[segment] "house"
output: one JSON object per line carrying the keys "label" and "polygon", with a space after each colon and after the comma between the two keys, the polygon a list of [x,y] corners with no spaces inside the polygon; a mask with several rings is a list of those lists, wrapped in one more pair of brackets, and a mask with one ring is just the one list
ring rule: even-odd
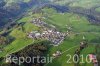
{"label": "house", "polygon": [[53,55],[52,53],[53,57],[59,57],[62,53],[60,51],[56,51]]}
{"label": "house", "polygon": [[99,63],[98,62],[96,56],[97,55],[91,54],[89,54],[89,59],[95,64]]}

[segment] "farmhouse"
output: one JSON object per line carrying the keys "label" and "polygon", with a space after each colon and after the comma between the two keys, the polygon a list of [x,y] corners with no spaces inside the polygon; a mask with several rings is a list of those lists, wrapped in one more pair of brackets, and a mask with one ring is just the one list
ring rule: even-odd
{"label": "farmhouse", "polygon": [[98,62],[96,56],[97,55],[92,54],[89,54],[89,58],[92,62],[93,64],[94,62],[94,66],[98,66]]}
{"label": "farmhouse", "polygon": [[52,53],[53,57],[57,57],[61,55],[62,53],[60,51],[56,51],[53,55]]}

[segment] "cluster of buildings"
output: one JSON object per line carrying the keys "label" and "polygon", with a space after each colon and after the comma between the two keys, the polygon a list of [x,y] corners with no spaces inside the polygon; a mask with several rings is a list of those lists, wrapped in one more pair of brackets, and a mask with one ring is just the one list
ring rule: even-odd
{"label": "cluster of buildings", "polygon": [[42,18],[34,18],[32,22],[34,24],[39,27],[47,26],[46,27],[49,25],[40,19]]}
{"label": "cluster of buildings", "polygon": [[52,43],[54,44],[52,45],[58,46],[65,38],[66,34],[64,33],[63,33],[56,31],[51,30],[47,30],[47,31],[40,32],[36,31],[30,32],[28,35],[29,38],[36,39],[45,39],[51,42]]}
{"label": "cluster of buildings", "polygon": [[53,27],[49,28],[46,26],[50,26],[48,24],[44,22],[39,18],[36,18],[31,22],[37,26],[42,27],[44,27],[42,32],[36,31],[30,32],[28,35],[29,38],[36,39],[45,39],[51,42],[54,46],[58,46],[62,41],[63,43],[64,38],[65,40],[66,33],[62,33],[58,31],[53,29]]}

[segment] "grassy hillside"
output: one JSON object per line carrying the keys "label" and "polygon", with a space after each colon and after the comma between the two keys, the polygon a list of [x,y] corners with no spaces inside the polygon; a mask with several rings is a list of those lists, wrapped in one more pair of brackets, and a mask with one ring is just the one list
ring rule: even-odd
{"label": "grassy hillside", "polygon": [[13,3],[23,2],[27,2],[26,3],[30,1],[31,0],[5,0],[6,4],[6,6],[8,6],[12,4]]}
{"label": "grassy hillside", "polygon": [[70,6],[74,6],[76,7],[79,6],[77,7],[89,8],[96,6],[98,6],[100,4],[100,0],[80,0],[71,4],[70,5]]}
{"label": "grassy hillside", "polygon": [[[47,20],[45,21],[48,22],[52,23],[60,27],[61,28],[66,28],[66,25],[68,25],[72,27],[73,29],[73,31],[82,32],[89,32],[87,31],[94,32],[100,32],[99,26],[93,25],[91,25],[89,21],[88,21],[86,17],[77,15],[78,14],[68,13],[56,13],[56,11],[51,9],[45,9],[45,13],[49,13],[47,14],[51,16],[48,16]],[[52,13],[50,13],[51,10]]]}

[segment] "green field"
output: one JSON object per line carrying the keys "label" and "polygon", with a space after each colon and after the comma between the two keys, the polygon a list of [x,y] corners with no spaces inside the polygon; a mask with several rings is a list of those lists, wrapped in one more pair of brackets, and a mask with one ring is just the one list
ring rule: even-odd
{"label": "green field", "polygon": [[97,10],[95,11],[100,12],[100,7],[95,9]]}

